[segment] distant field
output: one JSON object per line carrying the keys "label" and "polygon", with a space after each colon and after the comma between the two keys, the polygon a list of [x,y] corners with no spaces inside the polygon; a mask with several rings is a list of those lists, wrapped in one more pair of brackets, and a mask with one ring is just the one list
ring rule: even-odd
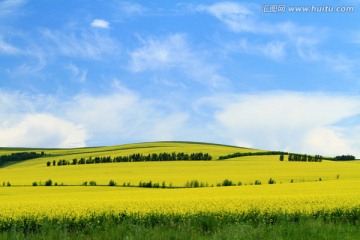
{"label": "distant field", "polygon": [[[255,156],[241,157],[224,160],[217,160],[219,156],[240,152],[259,152],[259,150],[212,144],[179,142],[156,142],[105,147],[70,149],[0,149],[0,155],[9,154],[13,152],[32,151],[45,152],[48,156],[24,161],[0,168],[0,185],[6,185],[0,188],[0,230],[33,222],[34,226],[40,226],[44,219],[66,220],[76,225],[83,221],[92,221],[98,217],[116,219],[123,214],[137,222],[159,214],[171,224],[175,219],[190,218],[190,222],[199,214],[216,217],[219,221],[251,222],[294,221],[299,218],[310,219],[325,218],[345,222],[349,221],[357,224],[360,220],[360,161],[336,162],[332,161],[312,162],[288,162],[285,155],[285,161],[279,161],[279,156]],[[212,154],[213,160],[207,161],[129,162],[57,166],[45,166],[48,161],[66,159],[70,161],[74,158],[104,156],[124,156],[135,153],[148,154],[162,152],[183,152],[187,153],[202,152]],[[138,188],[139,182],[159,183],[160,188]],[[202,184],[203,188],[184,188],[186,183],[195,180]],[[32,186],[33,182],[42,185],[49,179],[54,183],[65,186]],[[219,187],[226,180],[230,180],[232,187]],[[97,186],[80,186],[91,181],[96,182]],[[115,182],[117,186],[108,186],[110,179]],[[269,185],[269,178],[276,181]]]}
{"label": "distant field", "polygon": [[[119,185],[125,184],[137,185],[141,181],[165,182],[175,187],[183,187],[187,181],[196,180],[205,183],[209,186],[219,184],[226,178],[236,183],[253,184],[256,179],[265,184],[271,177],[278,183],[303,182],[323,180],[346,179],[360,179],[360,166],[359,161],[340,162],[324,161],[320,163],[314,162],[279,162],[279,156],[256,156],[242,157],[224,160],[215,160],[221,155],[225,155],[237,152],[257,152],[262,150],[258,150],[211,144],[176,142],[157,142],[153,143],[132,144],[108,147],[69,149],[34,149],[30,151],[45,152],[48,156],[18,163],[0,169],[0,183],[9,182],[13,185],[30,186],[34,181],[44,183],[48,178],[59,184],[70,185],[80,185],[86,181],[96,181],[98,185],[106,185],[112,179]],[[74,165],[46,167],[46,162],[55,160],[64,159],[70,161],[74,158],[104,156],[124,156],[135,153],[148,154],[163,152],[183,152],[187,153],[204,152],[211,154],[214,160],[210,161],[180,161],[158,162],[132,162]],[[9,154],[11,150],[1,149],[0,154]],[[16,151],[24,151],[24,149],[16,149]]]}

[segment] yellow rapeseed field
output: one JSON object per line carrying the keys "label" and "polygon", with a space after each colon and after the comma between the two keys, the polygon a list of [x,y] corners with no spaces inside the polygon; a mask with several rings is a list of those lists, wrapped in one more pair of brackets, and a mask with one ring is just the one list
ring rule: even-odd
{"label": "yellow rapeseed field", "polygon": [[[354,211],[358,214],[360,207],[360,165],[358,161],[342,162],[325,161],[321,162],[297,162],[279,161],[279,156],[257,156],[243,157],[225,160],[196,161],[146,162],[132,162],[55,166],[46,167],[46,161],[65,158],[70,160],[75,157],[127,155],[133,153],[188,152],[207,152],[216,157],[232,153],[258,151],[227,146],[184,143],[147,143],[99,148],[67,149],[43,149],[49,156],[14,164],[0,168],[0,184],[4,185],[0,190],[0,228],[6,229],[6,224],[19,219],[69,219],[75,221],[99,215],[119,216],[120,213],[135,214],[142,217],[148,214],[183,215],[202,213],[217,214],[221,216],[250,216],[254,211],[260,214],[299,214],[308,216],[339,211]],[[139,181],[158,183],[177,188],[138,188]],[[197,180],[209,187],[199,188],[182,188],[187,181]],[[30,186],[35,182],[40,185],[49,179],[63,186]],[[225,179],[231,180],[237,186],[225,187],[216,187]],[[98,186],[80,186],[85,182],[96,181]],[[105,186],[113,179],[118,186]],[[270,178],[275,180],[276,184],[267,184]],[[2,149],[0,153],[9,152],[9,149]],[[123,183],[128,184],[133,187],[123,187]],[[254,184],[257,179],[262,185]],[[8,188],[6,183],[11,183]]]}
{"label": "yellow rapeseed field", "polygon": [[36,218],[52,218],[59,219],[63,218],[80,219],[95,214],[111,214],[123,212],[145,214],[152,213],[175,214],[190,214],[202,212],[213,213],[246,213],[255,210],[265,213],[277,212],[290,213],[297,212],[308,215],[320,211],[330,211],[336,209],[345,209],[360,208],[360,194],[359,187],[360,181],[334,181],[303,183],[285,184],[203,188],[179,189],[149,189],[114,187],[30,187],[16,187],[0,188],[0,220],[20,218],[24,216]]}

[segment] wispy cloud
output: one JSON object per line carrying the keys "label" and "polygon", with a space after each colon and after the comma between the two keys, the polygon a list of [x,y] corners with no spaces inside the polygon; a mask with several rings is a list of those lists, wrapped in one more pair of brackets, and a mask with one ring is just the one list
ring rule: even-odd
{"label": "wispy cloud", "polygon": [[120,11],[124,14],[128,16],[139,15],[140,15],[147,12],[148,10],[147,8],[137,3],[132,2],[128,2],[124,1],[120,3],[119,3],[118,7]]}
{"label": "wispy cloud", "polygon": [[19,8],[27,2],[27,0],[5,0],[0,2],[0,17],[8,16],[13,14],[16,13]]}
{"label": "wispy cloud", "polygon": [[194,50],[190,47],[184,34],[172,34],[162,38],[152,38],[142,39],[143,46],[130,53],[131,62],[130,63],[130,69],[134,72],[138,72],[150,70],[153,71],[157,70],[160,71],[165,71],[170,69],[174,70],[178,69],[183,73],[187,74],[193,80],[206,84],[212,87],[216,87],[228,84],[227,79],[217,72],[217,68],[212,64],[199,52]]}
{"label": "wispy cloud", "polygon": [[275,23],[271,23],[261,20],[258,15],[260,12],[260,5],[256,4],[249,4],[237,2],[220,2],[210,5],[199,5],[194,8],[198,11],[207,13],[215,17],[225,24],[231,31],[239,33],[245,32],[257,34],[281,34],[291,36],[295,36],[301,34],[310,33],[314,33],[315,28],[307,26],[300,26],[290,21],[281,22]]}
{"label": "wispy cloud", "polygon": [[[300,56],[305,51],[309,49],[314,49],[321,35],[319,34],[320,30],[310,26],[301,26],[289,21],[272,23],[261,20],[258,15],[260,6],[256,4],[250,4],[252,5],[236,2],[220,2],[210,5],[199,5],[195,8],[199,11],[207,13],[215,17],[225,24],[232,32],[241,34],[242,33],[248,33],[261,36],[266,35],[270,36],[273,40],[267,43],[261,45],[253,43],[245,42],[241,39],[240,46],[248,52],[256,54],[263,53],[263,55],[274,59],[278,59],[285,56],[286,54],[285,44],[289,46],[289,49],[295,48]],[[257,8],[256,11],[253,9]]]}
{"label": "wispy cloud", "polygon": [[0,34],[0,54],[3,53],[3,54],[14,55],[20,53],[20,50],[16,47],[4,41],[3,37]]}
{"label": "wispy cloud", "polygon": [[102,28],[106,29],[109,28],[109,22],[105,21],[107,20],[99,19],[94,19],[91,24],[92,27],[97,28]]}
{"label": "wispy cloud", "polygon": [[[263,39],[264,35],[269,37],[273,40],[261,44],[254,42],[250,42],[243,39],[236,43],[238,45],[232,44],[233,48],[228,48],[229,51],[235,51],[242,50],[247,53],[258,54],[277,60],[285,58],[286,56],[290,56],[293,51],[302,61],[311,62],[321,62],[331,70],[342,74],[346,77],[355,78],[355,70],[358,65],[357,61],[341,54],[335,53],[331,51],[325,52],[320,50],[321,44],[328,34],[328,29],[309,25],[300,25],[290,21],[268,22],[259,17],[260,9],[260,4],[248,4],[236,2],[220,2],[209,5],[198,5],[194,8],[200,12],[205,12],[215,17],[220,21],[225,24],[230,31],[240,34],[244,33],[253,34],[253,39]],[[354,42],[358,41],[356,36]]]}
{"label": "wispy cloud", "polygon": [[[38,53],[33,52],[31,53],[24,53],[24,55],[26,54],[30,54],[28,55],[32,58],[29,61],[25,62],[10,72],[14,76],[25,75],[29,76],[30,75],[34,75],[41,74],[41,72],[47,65],[46,56],[42,55],[44,54]],[[34,55],[37,54],[39,55]]]}
{"label": "wispy cloud", "polygon": [[66,67],[71,73],[72,74],[72,78],[76,81],[82,83],[86,82],[88,71],[86,68],[80,68],[75,65],[71,63],[66,66]]}
{"label": "wispy cloud", "polygon": [[83,29],[78,31],[70,30],[54,30],[46,29],[42,31],[42,34],[45,39],[45,43],[47,48],[49,48],[50,53],[63,55],[71,57],[75,57],[95,59],[100,59],[104,56],[110,56],[119,54],[119,45],[117,41],[106,34],[93,31],[88,31]]}
{"label": "wispy cloud", "polygon": [[197,11],[206,12],[214,16],[224,23],[232,30],[237,32],[241,32],[245,31],[248,32],[269,31],[265,29],[257,29],[257,23],[253,12],[248,5],[242,3],[232,2],[220,2],[210,5],[198,5],[196,8]]}
{"label": "wispy cloud", "polygon": [[274,41],[268,42],[264,44],[251,42],[246,39],[241,39],[241,40],[234,43],[229,44],[226,46],[228,50],[228,51],[239,52],[254,54],[264,56],[271,59],[277,60],[281,60],[285,58],[286,56],[286,42],[282,41]]}

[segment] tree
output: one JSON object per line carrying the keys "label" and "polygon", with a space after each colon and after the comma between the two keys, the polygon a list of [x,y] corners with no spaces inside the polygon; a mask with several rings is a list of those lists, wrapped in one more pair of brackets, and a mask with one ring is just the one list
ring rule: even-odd
{"label": "tree", "polygon": [[274,179],[270,178],[268,182],[268,184],[275,184],[276,182]]}
{"label": "tree", "polygon": [[284,161],[284,156],[285,155],[281,154],[279,159],[281,160],[279,161]]}
{"label": "tree", "polygon": [[45,186],[52,186],[52,180],[50,179],[45,182]]}
{"label": "tree", "polygon": [[111,186],[116,186],[116,182],[114,180],[110,180],[108,185]]}

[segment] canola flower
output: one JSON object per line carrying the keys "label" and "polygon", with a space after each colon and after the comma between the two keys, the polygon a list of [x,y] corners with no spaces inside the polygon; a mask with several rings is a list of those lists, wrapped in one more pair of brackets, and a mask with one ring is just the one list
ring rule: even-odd
{"label": "canola flower", "polygon": [[[358,224],[360,220],[360,202],[359,179],[360,161],[338,162],[325,161],[319,163],[279,161],[279,156],[251,156],[220,161],[176,162],[149,162],[96,164],[80,166],[47,167],[45,162],[65,158],[70,161],[75,158],[94,156],[106,156],[127,155],[136,152],[147,154],[155,152],[172,151],[196,152],[201,151],[208,152],[215,157],[235,152],[251,150],[217,145],[179,143],[165,143],[165,142],[128,145],[101,148],[67,149],[47,150],[48,156],[7,166],[0,169],[0,177],[4,187],[0,187],[0,231],[13,228],[32,231],[37,229],[48,221],[71,228],[80,229],[85,226],[95,227],[108,220],[117,222],[128,221],[152,225],[157,222],[174,223],[178,221],[198,223],[208,218],[226,223],[243,222],[272,224],[278,221],[298,221],[309,218],[319,218],[329,221],[343,221]],[[186,182],[196,180],[209,186],[216,185],[226,179],[232,180],[236,184],[241,181],[243,186],[220,187],[163,189],[159,188],[113,187],[105,186],[111,178],[120,185],[127,182],[136,187],[140,181],[158,183],[166,182],[166,186],[183,187]],[[54,183],[77,186],[40,186],[32,187],[31,184],[35,182],[41,185],[50,178]],[[79,186],[86,181],[94,181],[103,186]],[[269,178],[275,179],[277,184],[267,184]],[[253,185],[255,180],[261,181],[263,185]],[[6,182],[11,182],[12,187],[6,187]]]}
{"label": "canola flower", "polygon": [[112,218],[118,218],[122,214],[134,216],[139,220],[144,219],[151,215],[166,216],[195,216],[199,214],[213,215],[220,221],[227,219],[233,221],[275,219],[280,216],[290,216],[339,218],[343,221],[348,218],[352,221],[358,221],[360,213],[360,194],[358,188],[360,181],[330,181],[322,182],[252,186],[202,188],[194,189],[152,189],[109,187],[26,187],[0,188],[0,229],[4,229],[15,224],[26,224],[30,221],[39,224],[44,220],[69,221],[73,223],[85,222],[99,217]]}

